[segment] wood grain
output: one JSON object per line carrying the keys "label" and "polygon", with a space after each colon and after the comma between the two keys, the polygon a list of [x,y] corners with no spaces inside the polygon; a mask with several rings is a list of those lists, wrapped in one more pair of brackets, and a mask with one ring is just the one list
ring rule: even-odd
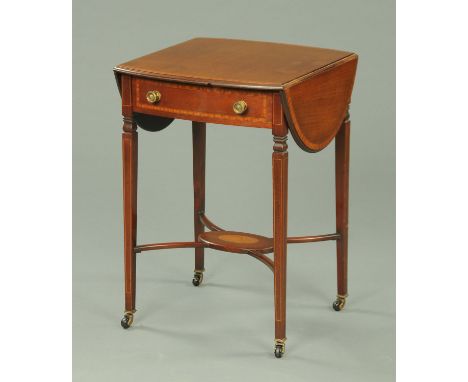
{"label": "wood grain", "polygon": [[136,285],[136,255],[134,249],[136,245],[137,227],[137,171],[138,149],[138,140],[137,125],[133,119],[132,106],[133,99],[132,98],[131,86],[132,78],[124,75],[121,78],[122,112],[123,118],[122,149],[123,179],[124,247],[124,272],[125,294],[125,311],[135,311]]}
{"label": "wood grain", "polygon": [[[193,178],[194,200],[194,209],[193,213],[194,225],[194,238],[195,242],[199,242],[199,235],[204,232],[204,225],[200,220],[199,216],[205,212],[205,174],[206,152],[206,123],[192,122],[192,129],[193,161]],[[195,270],[201,271],[204,270],[204,247],[197,247],[195,250]]]}
{"label": "wood grain", "polygon": [[317,73],[310,77],[286,87],[282,93],[282,98],[290,130],[297,144],[304,150],[310,152],[316,152],[325,148],[335,136],[346,115],[352,92],[357,62],[357,55],[352,55],[333,67]]}
{"label": "wood grain", "polygon": [[228,252],[239,253],[248,253],[253,251],[264,254],[273,252],[273,240],[264,236],[256,235],[248,233],[232,231],[213,231],[211,232],[206,232],[200,235],[199,236],[199,240],[207,245],[208,247]]}
{"label": "wood grain", "polygon": [[[142,79],[135,79],[133,83],[134,111],[153,115],[197,121],[267,128],[272,128],[272,93],[268,92],[216,88]],[[247,111],[243,115],[236,114],[233,110],[233,103],[243,99],[248,105]],[[156,104],[149,103],[146,98],[147,91],[158,90],[162,96],[161,100]]]}
{"label": "wood grain", "polygon": [[334,63],[350,55],[352,53],[335,50],[288,44],[228,39],[204,38],[196,38],[176,45],[121,64],[113,68],[116,72],[169,81],[224,87],[258,88],[272,90],[282,88],[284,84]]}
{"label": "wood grain", "polygon": [[287,136],[274,136],[274,142],[272,158],[273,188],[273,236],[274,258],[274,287],[275,309],[275,339],[284,340],[286,337],[286,285],[287,263],[287,210],[288,188],[288,167]]}
{"label": "wood grain", "polygon": [[124,240],[124,262],[125,284],[125,311],[132,311],[135,309],[136,281],[136,258],[134,248],[136,245],[137,221],[137,162],[138,136],[136,131],[136,124],[129,118],[124,118],[124,131],[122,135],[123,180]]}
{"label": "wood grain", "polygon": [[265,254],[273,251],[273,240],[262,236],[248,233],[229,231],[214,231],[212,232],[205,232],[199,236],[199,240],[204,243],[207,247],[218,250],[228,252],[245,254],[258,260],[265,264],[272,272],[274,268],[274,262],[268,257]]}
{"label": "wood grain", "polygon": [[340,238],[337,242],[337,284],[338,294],[344,296],[348,294],[348,221],[349,199],[349,171],[350,149],[350,121],[347,119],[342,125],[335,139],[335,167],[336,207],[336,231],[340,234]]}
{"label": "wood grain", "polygon": [[[303,243],[330,240],[337,240],[337,287],[339,295],[346,296],[348,291],[348,230],[350,123],[347,116],[357,65],[357,54],[335,50],[255,41],[197,38],[114,67],[114,72],[122,99],[122,113],[124,120],[122,140],[123,174],[125,291],[125,311],[135,311],[136,267],[136,252],[177,248],[195,248],[195,270],[204,270],[204,248],[211,248],[234,253],[244,253],[264,263],[274,274],[275,339],[283,341],[286,337],[287,243]],[[213,123],[271,129],[273,137],[272,170],[273,198],[273,238],[241,232],[224,231],[205,216],[206,123]],[[194,241],[159,243],[137,245],[137,178],[138,142],[137,125],[148,131],[159,131],[169,125],[174,118],[192,121],[194,224]],[[335,137],[336,217],[336,233],[322,235],[287,237],[288,191],[288,149],[287,140],[289,131],[300,148],[308,152],[316,152],[325,148]],[[146,98],[147,91],[158,90],[163,97],[157,104],[149,103]],[[248,104],[247,112],[240,115],[233,112],[233,103],[242,100]],[[266,255],[273,252],[273,260]],[[213,231],[205,233],[205,227]]]}

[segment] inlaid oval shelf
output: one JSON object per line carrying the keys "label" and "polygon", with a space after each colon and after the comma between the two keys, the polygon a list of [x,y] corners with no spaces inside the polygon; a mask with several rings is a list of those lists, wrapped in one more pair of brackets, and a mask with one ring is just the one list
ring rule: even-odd
{"label": "inlaid oval shelf", "polygon": [[211,248],[229,252],[242,253],[248,253],[252,252],[265,254],[273,252],[273,242],[272,238],[268,238],[263,236],[247,233],[231,231],[216,231],[212,232],[200,233],[199,240]]}

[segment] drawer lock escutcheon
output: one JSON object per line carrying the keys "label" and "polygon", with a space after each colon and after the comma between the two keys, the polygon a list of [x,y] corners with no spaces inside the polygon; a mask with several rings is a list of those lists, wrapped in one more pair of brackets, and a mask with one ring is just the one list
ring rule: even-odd
{"label": "drawer lock escutcheon", "polygon": [[160,92],[156,90],[151,90],[153,91],[148,91],[146,95],[146,98],[149,103],[153,103],[153,104],[157,103],[161,100],[161,96],[162,97]]}
{"label": "drawer lock escutcheon", "polygon": [[241,114],[245,113],[248,107],[246,102],[242,100],[238,101],[233,104],[233,109],[236,114]]}

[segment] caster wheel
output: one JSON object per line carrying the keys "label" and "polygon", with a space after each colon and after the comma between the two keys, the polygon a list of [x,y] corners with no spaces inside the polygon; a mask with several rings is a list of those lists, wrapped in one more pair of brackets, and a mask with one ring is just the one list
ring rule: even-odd
{"label": "caster wheel", "polygon": [[274,354],[276,358],[282,358],[285,352],[285,344],[284,340],[276,340],[275,343]]}
{"label": "caster wheel", "polygon": [[276,358],[282,358],[284,353],[283,349],[281,345],[277,345],[276,344],[274,353]]}
{"label": "caster wheel", "polygon": [[337,298],[333,303],[333,308],[335,311],[339,311],[343,310],[346,302],[346,297],[341,296],[337,296]]}
{"label": "caster wheel", "polygon": [[197,287],[198,286],[202,283],[203,279],[203,272],[195,271],[194,276],[192,282],[193,285]]}
{"label": "caster wheel", "polygon": [[133,313],[129,312],[126,312],[124,315],[124,316],[121,321],[121,324],[122,328],[127,329],[132,325],[133,321]]}

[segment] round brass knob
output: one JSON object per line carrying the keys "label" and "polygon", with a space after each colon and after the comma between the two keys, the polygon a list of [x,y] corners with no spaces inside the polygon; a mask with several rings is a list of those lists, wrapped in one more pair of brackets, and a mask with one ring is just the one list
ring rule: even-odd
{"label": "round brass knob", "polygon": [[153,103],[158,103],[162,97],[160,92],[156,90],[152,90],[154,91],[148,91],[146,95],[146,98],[148,102]]}
{"label": "round brass knob", "polygon": [[246,102],[242,100],[238,101],[233,104],[233,109],[236,114],[242,114],[247,110],[248,106]]}

